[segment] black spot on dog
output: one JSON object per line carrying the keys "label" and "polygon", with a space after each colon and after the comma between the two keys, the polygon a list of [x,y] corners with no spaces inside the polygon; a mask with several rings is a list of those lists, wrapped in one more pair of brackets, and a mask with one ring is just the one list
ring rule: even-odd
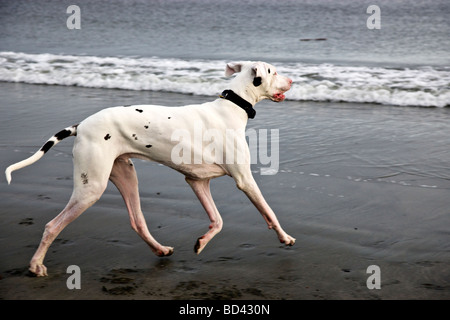
{"label": "black spot on dog", "polygon": [[[73,125],[72,128],[76,129],[79,125],[80,124],[75,124],[77,125]],[[76,132],[72,135],[77,136],[77,132]]]}
{"label": "black spot on dog", "polygon": [[47,141],[41,149],[40,151],[43,151],[45,153],[54,145],[54,141]]}
{"label": "black spot on dog", "polygon": [[147,125],[145,125],[144,128],[147,129],[150,127]]}
{"label": "black spot on dog", "polygon": [[171,119],[171,117],[168,117],[168,119]]}
{"label": "black spot on dog", "polygon": [[261,85],[262,81],[261,77],[255,77],[253,81],[253,85],[256,87],[260,85]]}
{"label": "black spot on dog", "polygon": [[104,138],[104,140],[109,140],[111,137],[108,133]]}
{"label": "black spot on dog", "polygon": [[137,112],[142,113],[144,111],[141,109],[135,109]]}
{"label": "black spot on dog", "polygon": [[136,134],[132,134],[132,137],[135,139],[133,140],[138,140],[138,138]]}
{"label": "black spot on dog", "polygon": [[56,139],[60,141],[68,137],[69,135],[70,137],[71,131],[69,130],[65,130],[65,129],[61,131],[56,134],[55,135]]}
{"label": "black spot on dog", "polygon": [[88,177],[87,173],[81,173],[81,179],[83,184],[88,184]]}
{"label": "black spot on dog", "polygon": [[153,145],[147,145],[144,147],[149,148],[153,147],[151,146]]}

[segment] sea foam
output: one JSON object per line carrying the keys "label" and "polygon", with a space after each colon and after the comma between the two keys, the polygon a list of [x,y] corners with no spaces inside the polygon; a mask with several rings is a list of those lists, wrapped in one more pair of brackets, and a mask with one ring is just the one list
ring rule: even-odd
{"label": "sea foam", "polygon": [[[39,54],[31,54],[16,52],[0,52],[0,81],[99,88],[112,88],[117,89],[162,91],[189,94],[215,96],[226,89],[229,81],[224,75],[226,61],[216,60],[189,60],[152,57],[111,57]],[[295,82],[285,97],[290,100],[309,101],[328,101],[372,103],[401,106],[441,107],[450,106],[450,68],[444,67],[389,68],[360,66],[343,66],[331,64],[275,63],[279,73],[289,77]]]}

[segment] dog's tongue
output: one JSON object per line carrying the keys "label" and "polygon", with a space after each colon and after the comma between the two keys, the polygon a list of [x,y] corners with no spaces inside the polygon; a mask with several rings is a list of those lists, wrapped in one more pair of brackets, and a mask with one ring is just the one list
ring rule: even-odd
{"label": "dog's tongue", "polygon": [[282,93],[275,93],[277,94],[273,94],[275,95],[273,96],[276,101],[283,101],[285,99],[285,95]]}

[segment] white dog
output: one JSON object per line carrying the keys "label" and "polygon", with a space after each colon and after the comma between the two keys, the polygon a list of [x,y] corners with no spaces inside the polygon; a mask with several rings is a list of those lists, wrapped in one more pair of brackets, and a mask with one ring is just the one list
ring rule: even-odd
{"label": "white dog", "polygon": [[[229,76],[239,73],[231,82],[229,90],[225,90],[220,98],[208,103],[178,107],[168,107],[152,105],[138,105],[107,108],[87,118],[79,124],[64,129],[51,138],[32,156],[7,168],[6,175],[9,184],[12,171],[25,167],[37,161],[53,146],[68,136],[76,136],[73,151],[74,173],[74,188],[71,198],[62,212],[47,224],[40,244],[30,263],[30,271],[39,276],[47,276],[47,268],[42,264],[48,248],[60,232],[100,198],[106,187],[109,179],[115,184],[123,197],[129,213],[132,227],[157,256],[167,256],[173,254],[173,248],[161,245],[149,233],[140,205],[137,176],[131,158],[139,158],[159,162],[182,173],[205,209],[211,222],[208,232],[197,240],[194,250],[198,255],[210,240],[222,229],[222,220],[210,193],[210,179],[228,174],[235,180],[237,187],[244,192],[266,220],[269,228],[275,230],[281,243],[292,246],[296,241],[282,229],[274,213],[264,199],[252,175],[250,168],[250,153],[245,137],[245,129],[248,119],[255,116],[254,104],[266,98],[278,102],[285,100],[284,92],[290,89],[293,80],[277,74],[275,67],[264,62],[237,62],[227,64],[225,74]],[[176,130],[183,129],[193,134],[200,126],[202,130],[215,130],[223,135],[222,141],[226,141],[226,132],[232,130],[238,135],[231,145],[223,146],[222,159],[210,158],[202,152],[202,147],[192,149],[191,159],[201,159],[200,163],[196,161],[174,162],[172,158],[174,145],[171,134]],[[244,159],[243,163],[235,160],[230,163],[229,159]],[[231,149],[234,155],[227,154]]]}

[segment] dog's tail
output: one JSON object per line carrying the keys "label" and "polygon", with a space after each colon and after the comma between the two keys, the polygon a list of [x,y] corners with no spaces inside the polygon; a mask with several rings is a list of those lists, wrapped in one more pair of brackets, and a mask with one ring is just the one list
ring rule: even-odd
{"label": "dog's tail", "polygon": [[9,185],[11,181],[11,173],[16,170],[23,168],[32,164],[39,160],[48,150],[61,141],[66,138],[70,136],[76,136],[78,124],[66,128],[62,130],[53,136],[35,153],[31,157],[9,166],[5,172],[6,178]]}

